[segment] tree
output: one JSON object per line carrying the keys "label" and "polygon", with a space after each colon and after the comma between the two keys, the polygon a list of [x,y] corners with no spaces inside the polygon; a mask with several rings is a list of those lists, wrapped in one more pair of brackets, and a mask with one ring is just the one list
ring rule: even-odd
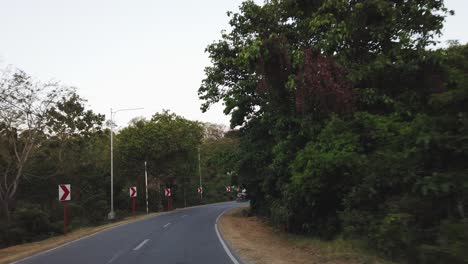
{"label": "tree", "polygon": [[204,195],[203,195],[205,202],[216,202],[225,200],[229,198],[226,193],[225,187],[227,186],[238,185],[237,175],[239,155],[238,151],[239,140],[235,133],[237,131],[226,131],[225,127],[208,123],[209,124],[204,123],[205,131],[200,148],[201,164],[201,170],[203,179],[204,191]]}
{"label": "tree", "polygon": [[[116,153],[118,153],[123,175],[130,175],[142,170],[142,164],[147,161],[148,174],[150,182],[155,182],[156,188],[155,188],[158,193],[156,204],[161,204],[161,195],[160,188],[161,184],[169,187],[173,187],[173,193],[177,202],[182,202],[186,200],[187,194],[191,189],[196,189],[189,184],[193,181],[197,163],[196,153],[203,134],[203,129],[200,123],[188,120],[182,117],[168,111],[161,113],[157,113],[152,116],[151,120],[140,120],[124,129],[117,135],[116,145]],[[134,177],[127,177],[127,181],[134,183],[139,181]],[[177,199],[180,194],[183,199]],[[144,184],[140,180],[140,184]]]}
{"label": "tree", "polygon": [[88,137],[98,132],[101,132],[103,122],[105,118],[104,115],[96,114],[90,110],[85,111],[84,103],[85,101],[77,94],[73,92],[73,93],[63,96],[53,105],[48,110],[46,114],[46,118],[47,132],[49,137],[49,141],[58,143],[56,160],[59,168],[55,173],[62,173],[65,167],[71,164],[65,164],[63,154],[68,144],[74,144],[73,139],[80,139],[80,137]]}
{"label": "tree", "polygon": [[375,0],[350,1],[334,0],[275,0],[259,5],[252,1],[242,2],[239,13],[229,13],[231,30],[222,32],[221,39],[206,47],[212,63],[205,70],[206,76],[199,89],[199,98],[203,101],[202,110],[221,100],[225,106],[224,114],[231,115],[231,127],[240,127],[238,170],[240,182],[248,186],[253,211],[268,217],[279,227],[289,231],[332,238],[342,232],[347,236],[359,237],[388,256],[407,259],[412,263],[444,262],[461,263],[467,256],[460,249],[467,244],[468,235],[461,235],[455,239],[448,239],[448,234],[466,234],[466,168],[465,146],[466,118],[466,51],[464,47],[454,47],[439,51],[428,50],[440,33],[446,16],[454,13],[446,9],[442,0],[401,1]]}
{"label": "tree", "polygon": [[[357,87],[373,87],[382,77],[384,67],[395,65],[403,65],[414,58],[428,45],[434,43],[433,37],[439,34],[447,12],[442,0],[402,1],[371,0],[359,1],[324,0],[312,1],[279,0],[267,2],[261,7],[252,1],[246,1],[241,4],[239,13],[229,13],[231,30],[222,34],[222,39],[208,46],[206,50],[213,63],[205,69],[206,76],[198,92],[200,99],[205,100],[201,109],[206,110],[212,104],[222,100],[225,105],[225,114],[231,114],[231,127],[243,125],[253,118],[264,115],[274,100],[286,100],[291,97],[286,95],[297,89],[292,80],[304,63],[304,51],[310,50],[335,61],[347,68],[349,77]],[[261,93],[265,78],[272,80],[280,77],[276,82],[267,84],[270,89],[275,88],[277,97],[267,97]]]}
{"label": "tree", "polygon": [[0,201],[2,204],[2,212],[10,221],[10,212],[13,208],[18,186],[25,173],[24,169],[30,158],[39,145],[39,142],[44,138],[47,126],[47,121],[48,113],[61,97],[65,96],[70,92],[69,88],[61,86],[57,83],[43,83],[36,81],[22,71],[9,68],[3,71],[2,79],[0,81],[0,128],[2,147],[0,162],[0,168],[2,177],[0,187]]}

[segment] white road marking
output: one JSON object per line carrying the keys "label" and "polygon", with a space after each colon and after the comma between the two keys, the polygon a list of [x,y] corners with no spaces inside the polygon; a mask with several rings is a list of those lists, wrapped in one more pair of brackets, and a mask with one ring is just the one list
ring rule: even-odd
{"label": "white road marking", "polygon": [[145,240],[141,242],[138,246],[133,249],[135,251],[139,250],[142,246],[143,248],[143,245],[147,243],[150,239],[145,239]]}
{"label": "white road marking", "polygon": [[[122,226],[129,225],[139,222],[144,221],[151,218],[161,216],[159,215],[168,214],[172,212],[162,212],[164,213],[146,218],[141,219],[131,222],[127,223],[123,222],[116,225],[88,235],[82,237],[75,240],[70,241],[63,244],[47,250],[35,253],[30,256],[20,259],[10,263],[11,264],[17,264],[26,261],[30,259],[35,258],[48,253],[64,247],[66,247],[79,241],[87,239],[100,234]],[[186,207],[188,208],[183,208],[186,209],[191,209],[191,207]],[[202,205],[205,206],[209,206],[209,204],[207,205]]]}
{"label": "white road marking", "polygon": [[167,228],[171,223],[167,223],[167,224],[163,226],[163,228]]}
{"label": "white road marking", "polygon": [[[139,222],[144,221],[150,219],[148,218],[144,218],[128,223],[119,223],[118,225],[111,227],[105,229],[97,232],[65,243],[56,247],[43,251],[35,253],[34,252],[31,256],[25,257],[10,263],[11,264],[18,264],[25,261],[29,260],[59,249],[89,238],[111,230],[125,225],[130,225]],[[164,212],[158,215],[156,215],[149,218],[151,218],[166,214],[175,213],[178,211],[187,210],[192,210],[193,208],[206,207],[225,203],[227,202],[220,202],[218,203],[208,204],[188,207],[184,208],[178,208],[174,211],[170,212]],[[238,264],[238,262],[234,263]]]}
{"label": "white road marking", "polygon": [[181,218],[184,218],[188,216],[189,215],[182,215]]}
{"label": "white road marking", "polygon": [[109,264],[116,260],[123,252],[121,251],[119,252],[112,257],[107,263],[108,264]]}
{"label": "white road marking", "polygon": [[231,260],[234,264],[240,264],[237,260],[233,255],[228,247],[225,243],[218,229],[218,222],[220,217],[231,208],[229,208],[221,213],[217,218],[215,224],[215,230],[219,240],[223,247],[225,251]]}

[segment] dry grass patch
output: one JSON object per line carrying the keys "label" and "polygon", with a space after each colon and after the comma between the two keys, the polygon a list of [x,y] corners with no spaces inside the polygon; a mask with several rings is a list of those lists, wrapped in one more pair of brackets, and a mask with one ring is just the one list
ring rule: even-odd
{"label": "dry grass patch", "polygon": [[129,223],[158,215],[163,213],[153,213],[146,215],[139,215],[135,217],[127,217],[120,221],[108,224],[92,227],[86,227],[78,229],[68,233],[66,236],[57,236],[49,238],[44,240],[31,243],[17,245],[6,248],[0,250],[0,264],[4,264],[12,262],[35,254],[40,252],[45,251],[75,240],[101,231],[121,225]]}
{"label": "dry grass patch", "polygon": [[248,210],[244,207],[234,209],[225,214],[220,220],[219,226],[224,237],[235,251],[246,263],[253,264],[298,264],[302,263],[315,264],[386,264],[390,263],[379,258],[367,252],[360,247],[349,241],[341,240],[337,240],[328,242],[277,232],[260,219],[256,217],[246,217],[242,210]]}

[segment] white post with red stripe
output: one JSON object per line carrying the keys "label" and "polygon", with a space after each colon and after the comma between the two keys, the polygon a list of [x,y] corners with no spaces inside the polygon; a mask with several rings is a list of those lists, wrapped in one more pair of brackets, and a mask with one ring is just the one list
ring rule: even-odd
{"label": "white post with red stripe", "polygon": [[146,200],[146,211],[147,215],[149,213],[148,198],[148,188],[147,171],[147,164],[146,160],[144,164],[145,166],[145,184]]}

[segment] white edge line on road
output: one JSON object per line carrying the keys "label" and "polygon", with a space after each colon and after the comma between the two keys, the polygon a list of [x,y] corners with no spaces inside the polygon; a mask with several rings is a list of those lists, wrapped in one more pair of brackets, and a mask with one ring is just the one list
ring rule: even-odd
{"label": "white edge line on road", "polygon": [[219,231],[218,226],[218,222],[221,216],[226,212],[233,208],[229,208],[222,212],[217,218],[215,224],[215,230],[219,240],[223,247],[226,253],[234,264],[240,264],[237,260],[233,255],[230,250],[226,244]]}
{"label": "white edge line on road", "polygon": [[[68,242],[60,245],[56,247],[43,251],[37,253],[32,255],[15,261],[10,263],[11,264],[17,264],[32,258],[34,257],[38,257],[39,256],[58,249],[69,245],[82,240],[89,238],[98,234],[102,232],[110,230],[127,224],[133,223],[135,222],[131,222],[129,223],[123,223],[119,225],[102,230],[97,232]],[[141,220],[134,221],[137,222],[145,219],[141,219]]]}
{"label": "white edge line on road", "polygon": [[133,249],[133,251],[137,251],[138,250],[146,244],[150,239],[145,239],[145,240],[141,242],[138,246]]}
{"label": "white edge line on road", "polygon": [[163,226],[163,228],[167,228],[171,223],[170,222],[166,224]]}

